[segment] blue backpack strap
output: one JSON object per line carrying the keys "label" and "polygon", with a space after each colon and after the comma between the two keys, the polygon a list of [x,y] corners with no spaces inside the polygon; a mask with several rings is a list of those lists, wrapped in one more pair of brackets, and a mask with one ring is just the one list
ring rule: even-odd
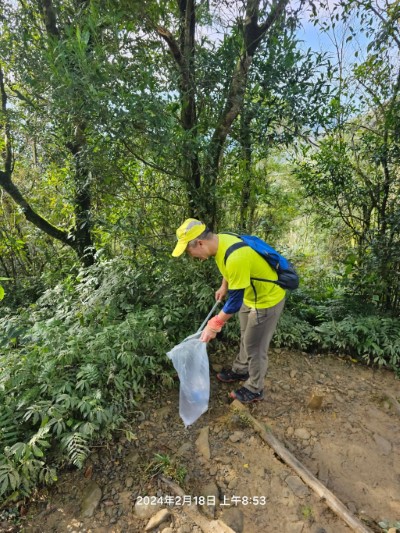
{"label": "blue backpack strap", "polygon": [[228,247],[225,253],[224,260],[224,265],[226,265],[227,260],[231,253],[238,249],[243,247],[248,246],[248,245],[243,241],[232,244],[230,247]]}
{"label": "blue backpack strap", "polygon": [[226,265],[227,260],[231,253],[240,248],[244,246],[248,246],[249,245],[245,243],[240,235],[233,232],[230,232],[226,231],[224,232],[220,232],[220,233],[229,235],[234,236],[241,240],[241,242],[238,242],[233,244],[229,247],[227,249],[225,253],[224,260],[224,265]]}

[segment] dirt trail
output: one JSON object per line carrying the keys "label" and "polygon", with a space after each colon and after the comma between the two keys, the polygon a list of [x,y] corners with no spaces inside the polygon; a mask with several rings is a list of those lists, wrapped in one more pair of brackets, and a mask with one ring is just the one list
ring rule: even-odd
{"label": "dirt trail", "polygon": [[[215,373],[226,361],[227,355],[215,353],[210,356],[212,370],[210,410],[191,427],[185,430],[178,414],[178,390],[164,392],[141,406],[141,412],[134,413],[138,420],[137,440],[129,442],[124,438],[108,449],[98,449],[92,455],[84,472],[65,472],[55,487],[42,493],[21,522],[22,530],[28,532],[87,532],[104,533],[143,532],[151,517],[164,508],[164,520],[153,530],[168,533],[196,533],[202,531],[185,512],[185,507],[199,503],[201,494],[211,504],[203,510],[209,522],[220,517],[235,531],[246,533],[348,533],[351,529],[330,510],[260,438],[241,416],[229,410],[227,394],[233,388],[215,381]],[[389,371],[369,369],[346,358],[327,356],[309,356],[303,353],[272,349],[265,401],[250,406],[251,415],[265,423],[277,438],[372,531],[386,531],[400,519],[400,417],[396,403],[400,398],[400,381]],[[156,474],[162,471],[178,478],[185,475],[184,468],[187,472],[183,485],[186,501],[179,501]],[[306,407],[313,393],[323,397],[321,408],[314,410]],[[144,496],[152,497],[141,518],[134,509],[135,501],[146,501]],[[95,510],[85,508],[89,492],[94,499]],[[203,434],[203,452],[199,451],[199,434]],[[3,532],[9,526],[3,522]],[[386,522],[385,528],[377,525]]]}

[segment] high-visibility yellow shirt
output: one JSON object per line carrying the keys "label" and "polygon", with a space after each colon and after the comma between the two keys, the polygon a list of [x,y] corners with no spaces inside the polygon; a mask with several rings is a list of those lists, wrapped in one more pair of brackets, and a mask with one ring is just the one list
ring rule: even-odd
{"label": "high-visibility yellow shirt", "polygon": [[284,289],[274,283],[266,281],[259,281],[253,278],[259,278],[269,280],[277,280],[278,276],[275,270],[254,250],[248,246],[241,247],[230,254],[225,265],[224,260],[226,250],[233,244],[242,240],[232,235],[222,233],[218,235],[219,242],[215,260],[219,270],[228,283],[228,289],[233,290],[244,289],[244,304],[249,307],[259,309],[272,307],[284,299],[286,293]]}

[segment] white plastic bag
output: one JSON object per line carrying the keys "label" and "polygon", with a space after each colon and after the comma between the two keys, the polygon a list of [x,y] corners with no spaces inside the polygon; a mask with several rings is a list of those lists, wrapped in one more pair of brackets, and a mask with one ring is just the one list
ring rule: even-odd
{"label": "white plastic bag", "polygon": [[171,359],[180,379],[180,388],[179,413],[186,427],[194,423],[208,408],[210,389],[209,364],[207,352],[207,343],[200,341],[201,332],[199,331],[174,347],[167,355]]}

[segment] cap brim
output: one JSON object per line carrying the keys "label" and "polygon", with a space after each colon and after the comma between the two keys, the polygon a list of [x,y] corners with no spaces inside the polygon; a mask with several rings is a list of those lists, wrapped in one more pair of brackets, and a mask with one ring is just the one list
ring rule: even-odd
{"label": "cap brim", "polygon": [[179,242],[178,240],[178,242],[172,253],[173,258],[174,257],[178,257],[183,254],[186,249],[188,243],[184,242]]}

